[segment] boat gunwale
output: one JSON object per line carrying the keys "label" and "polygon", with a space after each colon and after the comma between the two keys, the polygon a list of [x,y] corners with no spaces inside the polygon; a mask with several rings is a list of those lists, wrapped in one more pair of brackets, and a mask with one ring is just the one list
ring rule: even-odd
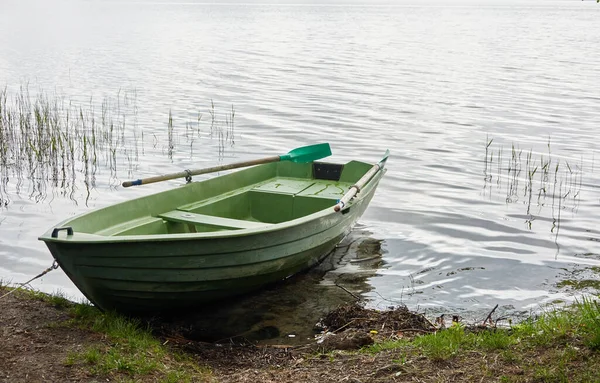
{"label": "boat gunwale", "polygon": [[[355,198],[344,208],[342,212],[335,212],[333,209],[334,205],[308,215],[284,222],[266,224],[262,227],[232,230],[212,232],[186,233],[161,234],[106,236],[81,232],[76,232],[71,236],[58,237],[56,238],[51,236],[52,232],[55,228],[51,228],[37,239],[41,241],[66,244],[104,244],[136,242],[153,242],[188,241],[210,239],[220,239],[242,237],[264,234],[296,227],[327,216],[332,215],[343,214],[355,204],[361,200],[367,195],[375,191],[374,185],[377,185],[387,169],[383,168],[377,171],[373,177]],[[97,210],[83,213],[62,221],[54,227],[64,227],[69,225],[69,222],[86,215],[91,214]]]}

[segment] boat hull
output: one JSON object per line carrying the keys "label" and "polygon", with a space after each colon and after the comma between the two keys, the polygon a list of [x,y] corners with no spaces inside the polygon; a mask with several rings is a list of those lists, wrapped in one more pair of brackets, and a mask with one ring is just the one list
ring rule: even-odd
{"label": "boat hull", "polygon": [[382,174],[378,174],[356,201],[341,213],[335,213],[331,207],[291,221],[269,226],[268,230],[233,231],[231,235],[183,234],[150,236],[98,238],[81,234],[77,241],[77,232],[68,240],[45,240],[53,256],[67,275],[89,300],[101,309],[136,315],[152,314],[180,309],[197,309],[209,302],[214,302],[249,293],[307,269],[319,262],[347,235],[368,206]]}

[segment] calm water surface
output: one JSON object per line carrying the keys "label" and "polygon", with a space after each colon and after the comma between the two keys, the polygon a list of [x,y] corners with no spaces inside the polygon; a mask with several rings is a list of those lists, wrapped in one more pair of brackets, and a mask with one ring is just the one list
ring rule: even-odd
{"label": "calm water surface", "polygon": [[[5,84],[9,106],[26,85],[32,97],[41,92],[100,121],[103,101],[120,132],[113,151],[100,147],[92,176],[79,161],[66,185],[45,184],[43,177],[8,166],[2,169],[0,224],[0,279],[22,283],[51,264],[51,255],[36,237],[58,222],[77,213],[181,185],[182,179],[128,190],[118,186],[123,180],[284,153],[298,146],[324,141],[331,142],[335,160],[361,159],[376,162],[389,147],[388,172],[356,230],[322,266],[275,289],[222,310],[225,317],[254,310],[254,316],[236,330],[249,336],[275,327],[274,339],[310,329],[321,313],[353,297],[335,284],[369,300],[369,306],[382,308],[400,303],[432,313],[451,312],[477,319],[499,303],[501,313],[515,314],[532,311],[549,302],[569,300],[581,293],[559,283],[597,278],[600,264],[600,180],[597,145],[600,122],[600,33],[596,33],[600,7],[594,2],[513,3],[509,5],[347,6],[212,5],[192,3],[54,2],[0,1],[0,84]],[[59,289],[75,300],[82,296],[59,269],[31,285],[48,293]],[[169,133],[169,110],[174,121]],[[356,257],[373,259],[358,263]]]}

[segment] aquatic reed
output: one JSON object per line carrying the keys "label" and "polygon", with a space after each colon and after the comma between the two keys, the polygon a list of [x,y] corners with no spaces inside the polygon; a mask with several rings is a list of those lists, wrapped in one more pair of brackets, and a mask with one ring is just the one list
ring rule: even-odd
{"label": "aquatic reed", "polygon": [[[7,206],[11,200],[11,193],[21,194],[25,188],[35,201],[45,200],[50,188],[74,199],[76,189],[84,186],[88,200],[91,189],[96,187],[97,175],[104,171],[109,170],[109,187],[115,187],[120,184],[119,171],[123,166],[129,175],[136,169],[141,156],[146,154],[144,147],[144,130],[138,126],[137,92],[119,90],[116,97],[107,97],[97,103],[90,97],[88,103],[78,103],[57,94],[48,95],[41,90],[31,95],[27,85],[22,85],[16,94],[9,93],[7,86],[0,90],[0,206]],[[179,149],[178,139],[181,135],[186,138],[192,147],[195,139],[200,138],[203,132],[201,128],[202,113],[198,111],[195,138],[190,129],[191,123],[185,122],[185,132],[178,132],[176,118],[169,109],[167,121],[166,137],[160,137],[155,128],[149,136],[153,139],[153,148],[161,149],[172,160],[175,152]],[[219,156],[223,155],[226,145],[234,146],[234,123],[235,111],[232,106],[221,122],[215,110],[215,103],[211,100],[209,112],[211,116],[209,135],[218,139]],[[165,141],[165,147],[160,146]]]}
{"label": "aquatic reed", "polygon": [[[491,144],[495,141],[486,136],[484,160],[484,191],[492,187],[492,182],[495,178],[498,191],[502,189],[502,180],[507,181],[504,190],[506,203],[511,204],[522,201],[526,208],[526,215],[525,224],[530,230],[537,215],[541,214],[542,209],[550,206],[552,213],[552,225],[551,232],[557,234],[560,228],[560,216],[562,210],[569,209],[575,213],[578,209],[581,195],[583,179],[583,156],[574,166],[571,159],[554,156],[551,149],[551,141],[548,137],[547,148],[547,153],[541,153],[530,150],[525,154],[523,150],[513,143],[511,147],[510,157],[505,161],[502,155],[503,151],[502,147],[495,149]],[[494,158],[494,150],[496,154],[496,173],[493,172],[492,165]]]}

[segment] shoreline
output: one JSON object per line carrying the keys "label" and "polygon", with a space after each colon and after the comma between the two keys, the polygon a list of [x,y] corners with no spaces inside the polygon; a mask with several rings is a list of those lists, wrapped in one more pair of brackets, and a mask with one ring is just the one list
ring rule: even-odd
{"label": "shoreline", "polygon": [[[43,381],[83,382],[102,381],[167,382],[337,382],[342,381],[365,382],[415,381],[430,382],[509,382],[560,381],[579,382],[600,381],[600,373],[596,367],[600,361],[600,304],[597,296],[585,299],[568,310],[550,311],[539,319],[505,329],[488,326],[465,326],[455,323],[444,329],[405,308],[383,311],[366,310],[356,306],[339,307],[324,319],[329,335],[322,342],[304,346],[273,345],[269,346],[220,344],[192,341],[181,336],[178,332],[111,313],[103,313],[92,306],[71,302],[61,297],[22,289],[0,300],[0,382]],[[11,289],[0,286],[1,296]]]}

